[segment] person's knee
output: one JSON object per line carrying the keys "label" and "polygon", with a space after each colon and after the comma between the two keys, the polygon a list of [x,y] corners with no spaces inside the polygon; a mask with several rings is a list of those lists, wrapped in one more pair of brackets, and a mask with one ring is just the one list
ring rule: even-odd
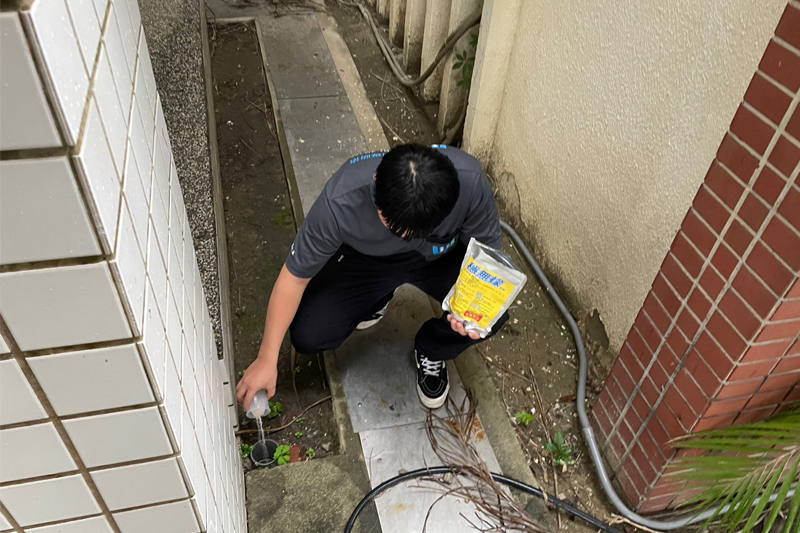
{"label": "person's knee", "polygon": [[322,350],[320,347],[322,339],[318,335],[318,330],[306,321],[300,320],[298,316],[291,324],[289,330],[291,342],[294,347],[299,353],[309,355],[321,352]]}
{"label": "person's knee", "polygon": [[323,352],[323,351],[337,348],[344,340],[336,331],[316,321],[304,319],[298,316],[291,324],[289,329],[291,342],[295,349],[300,353],[306,355],[311,355]]}

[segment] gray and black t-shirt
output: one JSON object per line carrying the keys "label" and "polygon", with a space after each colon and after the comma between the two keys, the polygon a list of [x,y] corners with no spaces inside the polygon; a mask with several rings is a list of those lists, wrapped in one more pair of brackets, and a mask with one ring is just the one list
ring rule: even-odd
{"label": "gray and black t-shirt", "polygon": [[502,240],[494,194],[479,161],[459,149],[439,145],[433,145],[450,158],[458,172],[460,183],[460,195],[454,209],[427,239],[414,239],[407,241],[394,234],[382,224],[372,197],[373,176],[385,152],[375,152],[353,157],[339,169],[327,183],[310,210],[298,233],[286,263],[288,270],[298,278],[310,278],[316,275],[341,246],[346,245],[365,256],[384,257],[416,251],[427,260],[432,261],[448,252],[459,239],[466,244],[472,237],[489,246],[500,249]]}

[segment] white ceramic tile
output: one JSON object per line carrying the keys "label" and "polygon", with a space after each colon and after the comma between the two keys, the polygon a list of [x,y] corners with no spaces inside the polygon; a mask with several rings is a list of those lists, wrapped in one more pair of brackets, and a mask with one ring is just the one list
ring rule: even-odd
{"label": "white ceramic tile", "polygon": [[47,418],[46,414],[29,383],[16,361],[12,360],[0,361],[0,425],[12,424]]}
{"label": "white ceramic tile", "polygon": [[22,350],[33,350],[120,339],[129,337],[131,333],[107,265],[105,263],[53,268],[0,274],[0,312]]}
{"label": "white ceramic tile", "polygon": [[189,310],[189,313],[197,325],[200,320],[195,304],[195,297],[196,293],[195,284],[197,282],[195,278],[195,269],[192,263],[192,257],[188,255],[190,248],[190,241],[184,241],[184,265],[185,272],[184,283],[186,304]]}
{"label": "white ceramic tile", "polygon": [[[216,461],[216,451],[212,448],[209,453],[207,459],[207,472],[209,477],[211,496],[213,500],[216,494],[216,485],[215,481],[218,477],[218,471]],[[213,439],[210,439],[209,446],[213,445]]]}
{"label": "white ceramic tile", "polygon": [[161,314],[162,318],[166,323],[167,311],[168,286],[166,265],[162,256],[155,233],[155,227],[151,218],[148,227],[148,251],[147,266],[148,276],[151,282],[154,292],[157,306]]}
{"label": "white ceramic tile", "polygon": [[208,389],[205,379],[205,370],[204,366],[200,366],[195,376],[198,383],[198,394],[199,406],[204,412],[207,420],[209,416]]}
{"label": "white ceramic tile", "polygon": [[206,484],[205,479],[198,484],[195,492],[195,496],[193,498],[196,507],[200,522],[206,525],[207,515],[206,488]]}
{"label": "white ceramic tile", "polygon": [[45,423],[0,431],[0,482],[11,481],[65,472],[74,470],[76,466],[52,423]]}
{"label": "white ceramic tile", "polygon": [[135,343],[121,346],[43,356],[28,359],[32,369],[57,414],[62,416],[147,403],[155,401]]}
{"label": "white ceramic tile", "polygon": [[147,294],[145,308],[145,314],[143,344],[146,355],[158,389],[158,393],[163,399],[165,392],[166,368],[167,360],[166,331],[155,301],[155,294],[151,286],[148,282],[147,289]]}
{"label": "white ceramic tile", "polygon": [[91,518],[61,523],[54,525],[37,528],[28,530],[29,533],[114,533],[107,520],[103,517],[94,517]]}
{"label": "white ceramic tile", "polygon": [[182,257],[182,250],[179,254],[174,246],[170,246],[169,249],[168,277],[170,286],[173,292],[176,302],[180,304],[178,308],[178,315],[182,322],[183,314],[183,293],[184,289],[182,273],[181,274],[179,257]]}
{"label": "white ceramic tile", "polygon": [[101,37],[101,24],[98,20],[92,0],[67,0],[67,8],[70,14],[73,27],[77,35],[78,41],[81,49],[84,66],[89,78],[91,78],[98,49]]}
{"label": "white ceramic tile", "polygon": [[197,280],[195,275],[197,268],[195,250],[191,228],[188,221],[184,220],[184,271],[187,275],[187,277],[191,277],[193,281]]}
{"label": "white ceramic tile", "polygon": [[9,512],[21,526],[26,526],[91,515],[99,513],[100,509],[82,476],[76,475],[0,488],[0,498]]}
{"label": "white ceramic tile", "polygon": [[191,321],[191,316],[185,318],[183,325],[183,339],[185,348],[186,358],[189,359],[195,375],[196,377],[197,361],[195,356],[194,343],[195,334],[194,333],[194,327]]}
{"label": "white ceramic tile", "polygon": [[196,414],[197,407],[196,402],[197,388],[195,380],[193,375],[191,366],[185,362],[187,358],[184,358],[182,388],[192,426],[194,428],[196,424],[197,412]]}
{"label": "white ceramic tile", "polygon": [[182,336],[182,327],[176,303],[172,294],[168,290],[167,307],[167,340],[173,354],[176,359],[176,363],[180,363],[182,358],[182,348],[181,344]]}
{"label": "white ceramic tile", "polygon": [[194,376],[194,362],[189,351],[187,339],[185,335],[182,335],[181,339],[182,351],[182,385],[186,386],[186,382],[190,379],[189,378]]}
{"label": "white ceramic tile", "polygon": [[171,199],[180,215],[180,221],[181,229],[184,234],[189,231],[182,188],[173,156],[170,163],[170,177]]}
{"label": "white ceramic tile", "polygon": [[127,4],[131,1],[136,2],[136,0],[115,0],[112,9],[112,19],[115,19],[117,25],[122,39],[128,72],[132,79],[135,70],[139,33],[139,28],[132,25],[129,9]]}
{"label": "white ceramic tile", "polygon": [[92,472],[92,476],[104,500],[112,511],[153,504],[173,500],[177,500],[188,497],[188,493],[176,459],[169,459]]}
{"label": "white ceramic tile", "polygon": [[99,21],[100,21],[101,27],[105,20],[108,3],[108,0],[92,0],[95,8],[95,12]]}
{"label": "white ceramic tile", "polygon": [[64,425],[86,466],[91,467],[167,455],[172,453],[172,447],[170,443],[157,407],[147,408],[68,420],[64,421]]}
{"label": "white ceramic tile", "polygon": [[45,65],[55,89],[55,96],[61,113],[65,119],[70,137],[69,144],[74,146],[77,142],[89,87],[89,78],[83,63],[81,51],[77,38],[73,30],[64,0],[36,0],[30,10],[30,16],[44,59]]}
{"label": "white ceramic tile", "polygon": [[2,354],[9,353],[9,349],[7,344],[5,340],[0,335],[0,354]]}
{"label": "white ceramic tile", "polygon": [[123,201],[123,207],[121,211],[120,232],[118,238],[116,257],[113,262],[119,271],[123,287],[123,292],[128,301],[133,314],[138,334],[143,331],[143,320],[146,280],[145,260],[140,252],[140,246],[137,240],[132,220],[127,207]]}
{"label": "white ceramic tile", "polygon": [[238,533],[233,530],[233,525],[230,512],[230,509],[227,504],[223,511],[224,520],[223,524],[223,528],[226,533],[230,532],[231,533]]}
{"label": "white ceramic tile", "polygon": [[152,189],[151,212],[151,217],[153,221],[155,231],[155,235],[160,249],[165,260],[165,266],[168,259],[169,249],[168,250],[169,238],[168,213],[166,209],[168,199],[163,199],[161,191],[156,185],[154,175],[154,184]]}
{"label": "white ceramic tile", "polygon": [[128,66],[124,48],[125,48],[118,24],[115,19],[120,10],[115,8],[116,2],[112,8],[111,18],[105,32],[104,41],[112,75],[125,121],[127,125],[130,117],[130,106],[133,95],[133,81],[132,70]]}
{"label": "white ceramic tile", "polygon": [[195,462],[198,457],[196,439],[193,426],[191,422],[191,418],[188,411],[188,407],[184,398],[181,407],[182,432],[181,451],[181,460],[185,467],[190,481],[192,484],[192,492],[196,477]]}
{"label": "white ceramic tile", "polygon": [[97,103],[116,169],[120,172],[123,167],[127,136],[127,122],[121,105],[116,86],[112,73],[112,69],[106,45],[103,45],[101,51],[95,84],[95,99]]}
{"label": "white ceramic tile", "polygon": [[170,227],[170,244],[175,248],[177,263],[182,277],[184,270],[184,247],[182,223],[183,216],[178,210],[176,203],[171,200],[170,219],[169,223]]}
{"label": "white ceramic tile", "polygon": [[142,67],[144,76],[142,78],[147,93],[154,110],[157,97],[157,91],[155,79],[153,71],[146,37],[146,33],[142,33],[139,44],[139,62]]}
{"label": "white ceramic tile", "polygon": [[140,12],[138,4],[138,0],[127,0],[127,2],[130,18],[132,28],[136,31],[141,25],[141,19]]}
{"label": "white ceramic tile", "polygon": [[196,418],[195,425],[201,457],[204,463],[208,464],[206,459],[208,450],[208,430],[206,417],[201,405],[198,403],[196,410]]}
{"label": "white ceramic tile", "polygon": [[6,150],[61,146],[61,142],[54,118],[50,113],[47,101],[18,14],[14,12],[2,12],[0,16],[0,78],[4,81],[0,95],[0,115],[4,118],[0,123],[0,150]]}
{"label": "white ceramic tile", "polygon": [[11,529],[11,525],[1,513],[0,516],[0,531],[4,531],[10,529]]}
{"label": "white ceramic tile", "polygon": [[156,133],[154,156],[154,185],[160,193],[160,197],[163,202],[163,206],[168,218],[169,208],[170,187],[169,184],[169,161],[170,153],[166,151],[166,145],[161,136]]}
{"label": "white ceramic tile", "polygon": [[171,157],[172,152],[168,129],[163,109],[163,102],[160,96],[157,101],[155,118],[156,126],[156,133],[158,137],[160,134],[160,142],[164,143],[165,154],[170,154],[167,158],[167,165],[171,164]]}
{"label": "white ceramic tile", "polygon": [[[148,84],[146,68],[145,58],[141,58],[137,65],[137,72],[134,91],[136,104],[147,140],[147,149],[150,154],[150,160],[152,161],[154,147],[155,131],[155,96],[151,97],[148,91]],[[150,76],[153,76],[151,71]]]}
{"label": "white ceramic tile", "polygon": [[196,533],[200,531],[194,512],[189,500],[179,502],[142,508],[137,510],[115,513],[114,516],[120,528],[121,533]]}
{"label": "white ceramic tile", "polygon": [[92,225],[83,203],[80,192],[66,157],[24,160],[12,160],[0,161],[0,261],[4,264],[96,255],[100,254],[101,250],[95,238]]}
{"label": "white ceramic tile", "polygon": [[149,211],[148,201],[140,175],[136,156],[130,149],[126,163],[126,174],[123,186],[123,196],[130,212],[134,227],[135,232],[142,256],[146,258],[147,252],[147,246]]}
{"label": "white ceramic tile", "polygon": [[115,247],[117,224],[119,212],[120,192],[120,182],[103,127],[96,103],[94,98],[90,104],[86,128],[79,153],[75,157],[77,167],[88,184],[93,204],[92,209],[97,213],[100,220],[99,232],[109,254]]}
{"label": "white ceramic tile", "polygon": [[166,379],[164,407],[176,440],[180,444],[182,436],[182,407],[183,403],[181,387],[178,372],[174,363],[169,356],[166,363]]}
{"label": "white ceramic tile", "polygon": [[195,309],[199,309],[205,314],[204,325],[204,350],[209,353],[208,357],[211,357],[211,350],[207,340],[211,338],[210,327],[210,319],[208,316],[207,306],[203,288],[203,279],[198,267],[195,270],[195,278],[194,289],[195,293],[194,300]]}
{"label": "white ceramic tile", "polygon": [[144,120],[141,115],[140,100],[137,95],[134,99],[134,104],[133,117],[131,123],[130,140],[137,163],[140,176],[149,205],[150,197],[150,188],[152,180],[152,143],[148,146],[148,139],[152,137],[153,131],[152,120],[150,125],[151,130],[149,136],[145,133]]}

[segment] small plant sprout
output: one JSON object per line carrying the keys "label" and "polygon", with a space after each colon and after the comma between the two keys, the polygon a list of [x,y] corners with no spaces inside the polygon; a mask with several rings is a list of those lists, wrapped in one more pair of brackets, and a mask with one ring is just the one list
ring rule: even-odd
{"label": "small plant sprout", "polygon": [[295,371],[296,374],[299,374],[301,372],[301,368],[300,366],[296,366]]}
{"label": "small plant sprout", "polygon": [[300,417],[296,419],[296,422],[301,424],[304,423],[305,423],[306,419],[305,417]]}
{"label": "small plant sprout", "polygon": [[242,443],[240,449],[242,458],[247,458],[253,450],[253,446],[248,444]]}
{"label": "small plant sprout", "polygon": [[527,427],[533,420],[533,415],[526,411],[518,411],[514,416],[517,421]]}
{"label": "small plant sprout", "polygon": [[307,461],[308,460],[312,459],[315,457],[316,453],[314,449],[312,448],[308,448],[306,452]]}
{"label": "small plant sprout", "polygon": [[304,434],[300,431],[298,431],[294,434],[297,439],[298,439],[302,438]]}
{"label": "small plant sprout", "polygon": [[568,466],[573,465],[575,461],[572,455],[574,451],[574,448],[566,445],[564,438],[561,432],[557,432],[554,438],[554,442],[552,442],[545,444],[545,449],[551,454],[554,466],[562,466],[562,472],[566,472]]}
{"label": "small plant sprout", "polygon": [[245,314],[246,310],[246,306],[240,306],[235,309],[235,315],[240,318],[241,318],[241,316]]}
{"label": "small plant sprout", "polygon": [[270,412],[266,418],[271,419],[276,417],[282,413],[282,404],[279,402],[275,402],[269,401]]}
{"label": "small plant sprout", "polygon": [[240,379],[244,376],[245,371],[244,369],[240,371],[239,371],[238,375]]}
{"label": "small plant sprout", "polygon": [[276,450],[273,458],[276,460],[278,465],[283,465],[289,463],[290,459],[290,447],[287,445],[279,445]]}

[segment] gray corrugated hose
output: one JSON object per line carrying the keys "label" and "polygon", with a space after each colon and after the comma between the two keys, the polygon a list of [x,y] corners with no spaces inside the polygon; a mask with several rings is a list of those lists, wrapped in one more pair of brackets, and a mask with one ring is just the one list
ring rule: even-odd
{"label": "gray corrugated hose", "polygon": [[[578,415],[585,441],[588,447],[603,489],[615,508],[621,515],[635,523],[651,529],[666,531],[705,521],[715,515],[726,512],[731,506],[727,505],[719,510],[713,509],[700,513],[671,520],[655,520],[640,515],[629,509],[619,497],[613,487],[605,468],[593,430],[586,412],[586,384],[588,363],[583,339],[575,320],[518,234],[505,222],[501,220],[500,225],[508,234],[520,252],[534,271],[537,278],[559,310],[568,324],[575,341],[579,356],[579,370],[576,402]],[[776,492],[769,500],[773,501],[778,497]],[[791,498],[796,490],[792,489],[788,497]]]}

